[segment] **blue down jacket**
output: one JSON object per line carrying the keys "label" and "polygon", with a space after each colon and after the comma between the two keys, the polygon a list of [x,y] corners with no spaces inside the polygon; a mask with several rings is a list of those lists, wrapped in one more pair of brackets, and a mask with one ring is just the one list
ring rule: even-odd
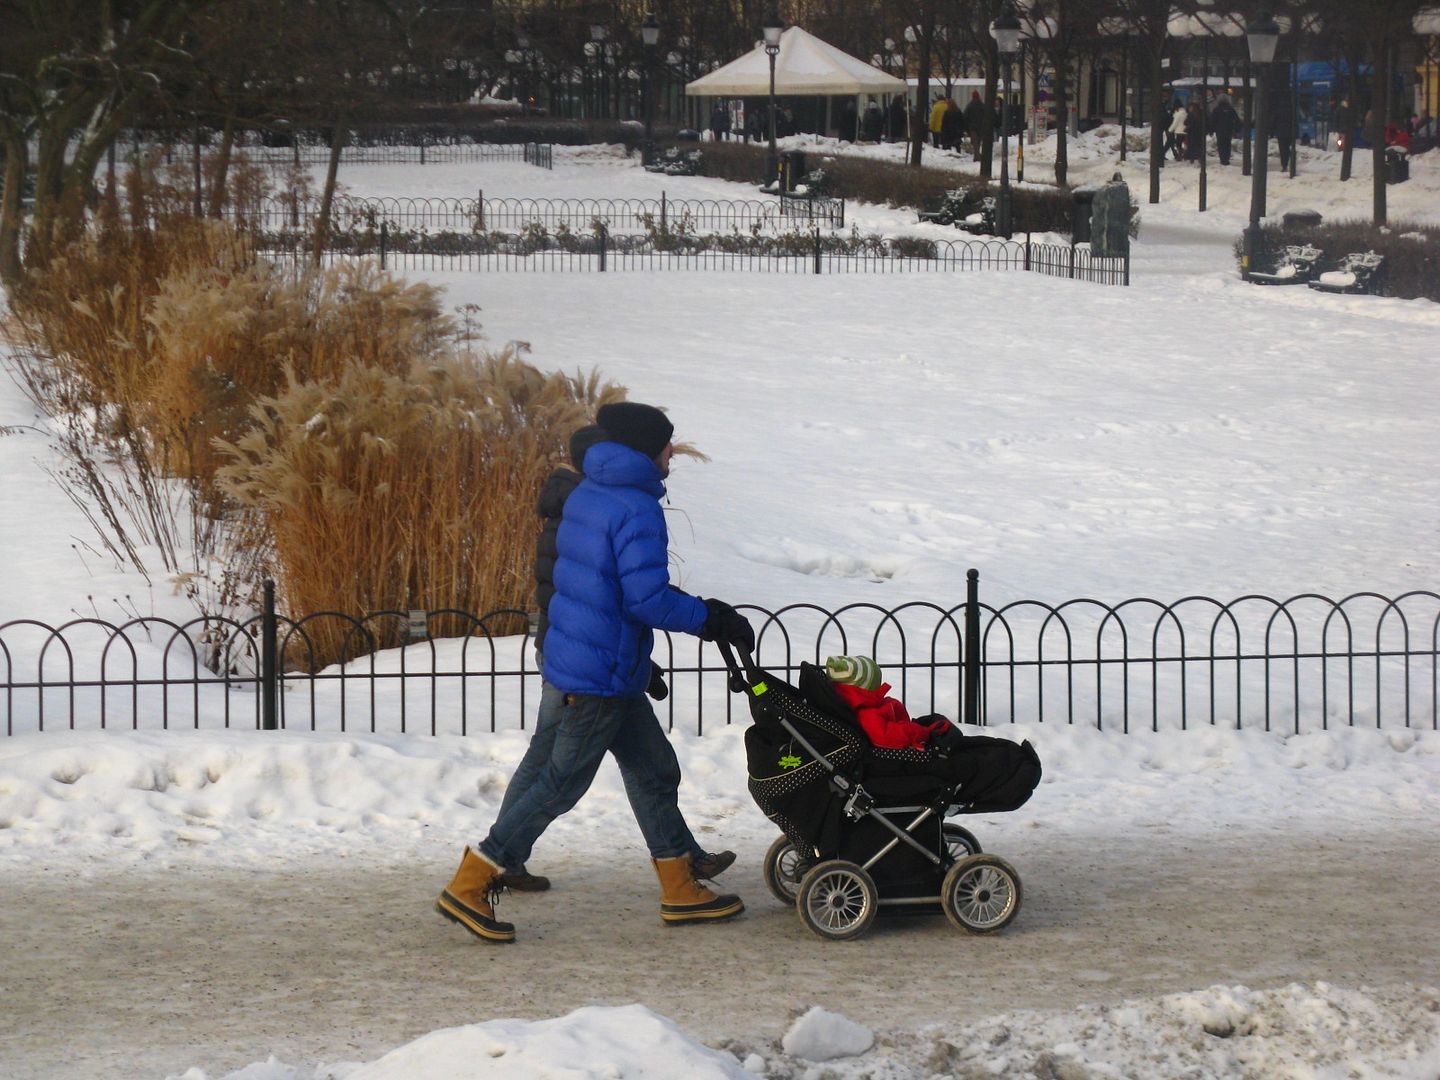
{"label": "blue down jacket", "polygon": [[585,478],[566,501],[558,533],[553,596],[548,606],[549,628],[542,645],[545,680],[565,692],[603,696],[636,696],[644,693],[650,678],[654,628],[698,635],[708,614],[702,600],[669,587],[668,535],[660,500],[665,492],[658,466],[642,453],[614,442],[602,442],[587,450],[584,462]]}

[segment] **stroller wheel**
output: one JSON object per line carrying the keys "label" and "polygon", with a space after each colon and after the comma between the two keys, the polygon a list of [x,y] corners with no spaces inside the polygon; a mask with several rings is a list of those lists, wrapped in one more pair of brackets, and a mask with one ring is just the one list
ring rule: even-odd
{"label": "stroller wheel", "polygon": [[972,855],[981,854],[983,849],[973,833],[961,826],[945,822],[942,826],[943,841],[947,852],[951,860],[958,861]]}
{"label": "stroller wheel", "polygon": [[1018,875],[1008,862],[994,855],[978,854],[963,859],[955,864],[946,875],[942,886],[941,904],[946,916],[953,925],[973,933],[993,933],[1008,925],[1018,912],[1022,897],[1021,883]]}
{"label": "stroller wheel", "polygon": [[787,905],[795,903],[802,876],[800,854],[788,838],[782,835],[773,842],[766,854],[763,866],[763,874],[766,885],[776,898]]}
{"label": "stroller wheel", "polygon": [[828,860],[813,867],[801,880],[796,899],[797,910],[802,921],[813,933],[822,938],[836,941],[853,939],[863,934],[874,920],[878,905],[878,893],[872,877],[857,864],[842,860]]}

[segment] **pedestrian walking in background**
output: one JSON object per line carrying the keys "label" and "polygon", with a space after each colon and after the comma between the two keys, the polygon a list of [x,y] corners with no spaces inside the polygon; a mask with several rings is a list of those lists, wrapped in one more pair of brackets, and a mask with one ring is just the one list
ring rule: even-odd
{"label": "pedestrian walking in background", "polygon": [[1230,162],[1232,143],[1240,119],[1228,93],[1224,93],[1219,95],[1212,109],[1210,121],[1210,125],[1214,133],[1219,161],[1222,166],[1228,166]]}
{"label": "pedestrian walking in background", "polygon": [[1269,98],[1271,115],[1270,132],[1275,140],[1281,170],[1288,170],[1294,147],[1294,117],[1292,96],[1289,87],[1278,83]]}
{"label": "pedestrian walking in background", "polygon": [[1191,103],[1187,109],[1185,133],[1186,160],[1192,163],[1198,164],[1204,151],[1204,117],[1201,105],[1197,101]]}
{"label": "pedestrian walking in background", "polygon": [[717,102],[711,112],[710,125],[713,139],[717,142],[727,140],[731,128],[731,119],[729,111],[722,102]]}
{"label": "pedestrian walking in background", "polygon": [[1162,155],[1162,167],[1166,154],[1178,162],[1182,157],[1185,125],[1188,115],[1184,105],[1179,99],[1175,99],[1171,105],[1170,121],[1166,130],[1166,139]]}
{"label": "pedestrian walking in background", "polygon": [[948,96],[945,99],[946,108],[942,118],[941,139],[942,149],[959,149],[963,146],[964,126],[964,114],[952,97]]}
{"label": "pedestrian walking in background", "polygon": [[940,148],[942,144],[943,118],[946,110],[946,99],[942,97],[937,97],[934,102],[929,113],[928,126],[932,139],[932,143],[936,148]]}
{"label": "pedestrian walking in background", "polygon": [[970,100],[965,107],[964,114],[965,127],[969,137],[972,156],[973,160],[981,160],[980,141],[984,133],[984,126],[986,115],[986,109],[977,90],[972,92]]}
{"label": "pedestrian walking in background", "polygon": [[891,100],[888,111],[889,140],[893,142],[906,141],[908,136],[906,117],[906,99],[904,95],[895,95]]}

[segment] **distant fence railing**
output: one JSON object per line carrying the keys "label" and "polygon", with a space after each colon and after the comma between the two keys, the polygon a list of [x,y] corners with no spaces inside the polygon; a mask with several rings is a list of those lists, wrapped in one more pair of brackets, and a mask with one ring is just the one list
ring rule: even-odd
{"label": "distant fence railing", "polygon": [[[1282,600],[1253,594],[1226,602],[1194,595],[1169,603],[1154,600],[982,603],[974,570],[962,604],[910,603],[894,609],[859,603],[832,611],[813,605],[743,609],[757,630],[759,661],[769,670],[792,680],[802,659],[821,663],[827,654],[873,654],[913,715],[936,711],[976,724],[1031,720],[1127,731],[1216,727],[1301,733],[1339,727],[1440,728],[1440,593],[1417,590],[1391,599],[1368,591],[1336,600],[1309,593]],[[60,729],[253,728],[458,734],[525,727],[540,692],[528,634],[499,633],[525,616],[521,612],[387,611],[356,617],[331,611],[290,618],[276,612],[271,588],[263,611],[250,619],[203,618],[181,623],[146,617],[119,624],[83,617],[56,627],[29,619],[0,623],[0,694],[6,734]],[[746,717],[726,688],[726,672],[714,649],[684,635],[657,635],[657,658],[667,672],[672,694],[656,707],[672,729],[705,730]],[[347,631],[356,661],[320,666],[315,637],[322,625]],[[429,636],[436,623],[461,630],[444,639]]]}
{"label": "distant fence railing", "polygon": [[[333,233],[376,231],[383,224],[391,235],[414,233],[431,236],[454,234],[567,229],[574,232],[589,232],[597,223],[616,235],[655,231],[683,236],[698,232],[774,231],[794,228],[796,218],[783,212],[780,200],[671,198],[663,190],[658,198],[546,198],[486,197],[482,191],[474,198],[363,198],[341,195],[333,201],[330,220]],[[226,210],[232,219],[265,234],[304,227],[309,232],[319,211],[318,199],[277,195],[254,200]]]}
{"label": "distant fence railing", "polygon": [[[411,143],[371,142],[348,142],[342,147],[340,160],[343,165],[370,164],[461,164],[510,161],[532,164],[545,169],[553,169],[553,144],[536,142],[488,143],[448,141]],[[320,166],[328,164],[331,150],[325,143],[306,142],[298,145],[237,144],[235,150],[256,164],[280,168],[291,166]],[[136,151],[152,149],[162,153],[168,163],[178,160],[187,161],[193,149],[183,142],[150,146],[135,144]],[[208,143],[201,152],[206,156],[214,154],[217,147]]]}
{"label": "distant fence railing", "polygon": [[[519,233],[394,231],[383,220],[377,225],[330,233],[324,250],[327,262],[364,256],[378,259],[382,267],[414,270],[524,272],[747,271],[792,274],[879,273],[925,273],[996,270],[1028,271],[1111,285],[1129,285],[1129,258],[1099,258],[1086,248],[1003,240],[940,240],[900,237],[858,239],[815,231],[762,236],[615,235],[602,227],[584,232],[538,228]],[[310,259],[311,239],[298,229],[255,234],[257,248],[273,259],[300,264]]]}

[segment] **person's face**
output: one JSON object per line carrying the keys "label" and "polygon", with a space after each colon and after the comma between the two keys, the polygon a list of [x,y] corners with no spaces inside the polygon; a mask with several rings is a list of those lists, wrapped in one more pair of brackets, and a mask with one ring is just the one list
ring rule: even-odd
{"label": "person's face", "polygon": [[666,446],[654,460],[661,473],[662,477],[668,477],[670,470],[670,463],[675,451],[674,442],[666,444]]}

